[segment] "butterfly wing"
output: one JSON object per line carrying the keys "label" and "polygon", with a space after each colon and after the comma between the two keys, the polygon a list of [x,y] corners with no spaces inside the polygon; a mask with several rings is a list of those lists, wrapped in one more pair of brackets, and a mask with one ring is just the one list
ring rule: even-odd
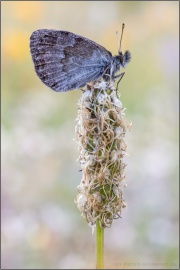
{"label": "butterfly wing", "polygon": [[30,49],[36,72],[42,82],[54,90],[60,92],[76,89],[83,86],[88,82],[99,78],[103,73],[105,69],[110,63],[112,59],[112,54],[103,47],[88,39],[66,31],[62,31],[42,29],[33,32],[30,38]]}

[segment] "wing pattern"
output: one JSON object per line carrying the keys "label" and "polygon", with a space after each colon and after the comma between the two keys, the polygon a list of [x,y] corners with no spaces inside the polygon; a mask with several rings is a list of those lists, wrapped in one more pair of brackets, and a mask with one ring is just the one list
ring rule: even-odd
{"label": "wing pattern", "polygon": [[36,72],[42,82],[56,91],[66,91],[76,89],[83,86],[88,82],[99,78],[110,63],[112,59],[112,54],[103,47],[96,43],[88,39],[66,31],[62,31],[42,29],[33,32],[30,38],[30,49]]}

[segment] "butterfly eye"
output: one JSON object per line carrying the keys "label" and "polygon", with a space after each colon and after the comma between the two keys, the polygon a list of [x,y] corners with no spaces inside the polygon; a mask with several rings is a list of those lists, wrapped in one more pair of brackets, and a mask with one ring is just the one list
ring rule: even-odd
{"label": "butterfly eye", "polygon": [[123,55],[121,51],[119,54],[119,58],[121,65],[123,62]]}

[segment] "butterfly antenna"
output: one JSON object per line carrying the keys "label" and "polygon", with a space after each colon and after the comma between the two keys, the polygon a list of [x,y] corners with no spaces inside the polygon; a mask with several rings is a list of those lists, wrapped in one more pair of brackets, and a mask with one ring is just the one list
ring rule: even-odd
{"label": "butterfly antenna", "polygon": [[116,31],[116,37],[117,43],[118,53],[120,49],[119,47],[119,44],[118,31]]}
{"label": "butterfly antenna", "polygon": [[123,33],[125,26],[124,22],[122,25],[122,29],[120,43],[118,53],[121,53],[121,45]]}

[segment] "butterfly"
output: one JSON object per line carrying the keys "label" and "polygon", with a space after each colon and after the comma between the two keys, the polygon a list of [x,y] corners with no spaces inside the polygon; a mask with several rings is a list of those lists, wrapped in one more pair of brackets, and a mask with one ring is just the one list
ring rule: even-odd
{"label": "butterfly", "polygon": [[120,67],[124,68],[131,61],[131,55],[129,51],[127,51],[123,54],[120,49],[124,25],[123,23],[118,55],[112,56],[112,54],[102,46],[86,38],[67,31],[44,29],[37,30],[33,32],[30,38],[30,50],[36,73],[43,83],[55,91],[62,92],[80,88],[86,85],[88,82],[96,80],[102,77],[106,80],[113,80],[119,77],[123,78],[124,72],[118,75],[114,75],[120,70]]}

